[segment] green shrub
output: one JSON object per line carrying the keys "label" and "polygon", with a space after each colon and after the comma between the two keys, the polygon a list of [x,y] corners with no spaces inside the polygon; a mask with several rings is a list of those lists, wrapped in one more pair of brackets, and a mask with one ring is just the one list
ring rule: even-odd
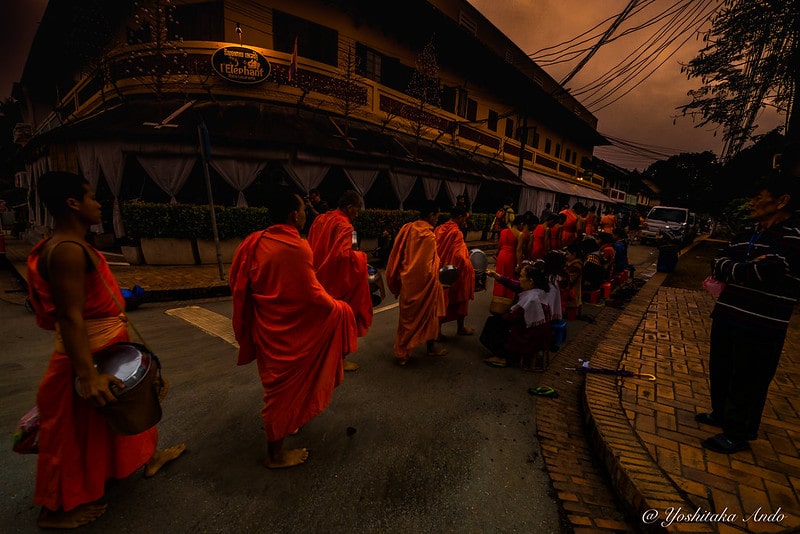
{"label": "green shrub", "polygon": [[378,209],[369,209],[367,210],[362,210],[356,218],[353,224],[360,238],[375,238],[380,236],[384,230],[389,230],[393,235],[397,233],[402,226],[419,218],[419,211],[380,210]]}
{"label": "green shrub", "polygon": [[[124,204],[122,210],[123,223],[128,237],[134,239],[163,237],[193,239],[213,239],[213,233],[211,223],[210,209],[203,205],[146,203],[137,201]],[[215,207],[218,232],[220,239],[243,237],[254,231],[265,228],[270,224],[266,208],[248,207]]]}

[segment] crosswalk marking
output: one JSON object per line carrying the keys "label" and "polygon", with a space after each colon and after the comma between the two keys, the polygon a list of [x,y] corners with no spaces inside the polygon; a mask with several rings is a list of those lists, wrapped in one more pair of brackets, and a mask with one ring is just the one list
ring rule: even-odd
{"label": "crosswalk marking", "polygon": [[[215,336],[238,348],[238,344],[235,338],[230,317],[208,310],[199,306],[188,306],[179,308],[169,309],[165,311],[166,314],[180,319],[200,329],[207,334]],[[373,313],[376,314],[396,308],[400,305],[396,301],[394,303],[375,309]]]}
{"label": "crosswalk marking", "polygon": [[189,306],[180,308],[166,310],[166,314],[183,320],[197,327],[208,334],[218,337],[230,344],[238,348],[238,344],[235,338],[232,326],[231,319],[225,316],[198,306]]}

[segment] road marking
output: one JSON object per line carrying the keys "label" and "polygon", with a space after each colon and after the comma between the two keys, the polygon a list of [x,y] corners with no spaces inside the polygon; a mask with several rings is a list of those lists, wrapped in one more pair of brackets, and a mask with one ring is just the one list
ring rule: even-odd
{"label": "road marking", "polygon": [[396,308],[399,306],[399,302],[396,302],[389,305],[375,309],[373,311],[373,315],[376,314]]}
{"label": "road marking", "polygon": [[190,306],[186,307],[166,310],[165,314],[181,319],[190,324],[197,327],[206,333],[220,338],[233,346],[238,348],[238,344],[235,338],[230,318],[198,306]]}

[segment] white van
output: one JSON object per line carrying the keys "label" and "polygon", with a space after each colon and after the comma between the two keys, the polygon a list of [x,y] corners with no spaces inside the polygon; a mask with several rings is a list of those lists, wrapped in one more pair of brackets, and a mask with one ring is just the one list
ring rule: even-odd
{"label": "white van", "polygon": [[680,242],[685,243],[691,242],[696,236],[696,216],[686,208],[667,206],[655,206],[649,212],[646,217],[645,223],[641,229],[641,244],[652,242],[657,239],[663,230],[668,229]]}

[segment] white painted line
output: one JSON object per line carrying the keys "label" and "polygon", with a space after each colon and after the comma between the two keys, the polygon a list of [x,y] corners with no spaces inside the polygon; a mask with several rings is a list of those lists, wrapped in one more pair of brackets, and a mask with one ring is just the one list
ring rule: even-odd
{"label": "white painted line", "polygon": [[399,307],[399,302],[396,302],[389,305],[375,309],[373,311],[373,315]]}
{"label": "white painted line", "polygon": [[181,319],[190,324],[200,329],[206,333],[217,337],[238,348],[232,326],[231,319],[223,315],[219,314],[198,306],[190,306],[186,307],[166,310],[165,314]]}

